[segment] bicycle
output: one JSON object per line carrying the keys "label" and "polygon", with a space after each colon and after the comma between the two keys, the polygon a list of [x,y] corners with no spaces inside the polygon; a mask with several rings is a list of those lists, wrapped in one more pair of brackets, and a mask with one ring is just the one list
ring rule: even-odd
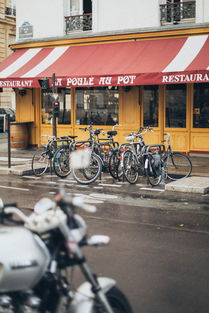
{"label": "bicycle", "polygon": [[92,130],[92,125],[91,123],[88,127],[84,128],[78,128],[81,130],[85,131],[89,131],[90,136],[89,139],[82,141],[78,141],[72,142],[69,146],[69,154],[74,151],[82,149],[89,149],[90,156],[90,160],[88,165],[83,168],[73,168],[72,171],[74,179],[79,183],[84,185],[92,183],[101,175],[103,164],[103,162],[101,158],[96,152],[97,152],[98,142],[98,135],[100,134],[101,130],[101,129]]}
{"label": "bicycle", "polygon": [[163,143],[165,142],[167,146],[167,148],[164,153],[162,157],[163,157],[164,164],[166,173],[165,172],[166,177],[172,180],[176,180],[190,176],[190,175],[192,171],[192,164],[190,158],[186,155],[180,152],[173,152],[172,150],[170,137],[171,137],[169,133],[164,133],[163,135],[168,137],[163,141]]}
{"label": "bicycle", "polygon": [[[129,143],[122,143],[118,148],[113,151],[113,153],[110,158],[109,163],[109,167],[111,176],[115,179],[121,180],[124,176],[123,170],[122,165],[123,167],[122,161],[124,153],[124,152],[130,148],[131,150],[134,149],[137,154],[138,154],[145,145],[144,141],[143,136],[148,130],[152,130],[152,128],[148,127],[140,127],[137,133],[130,133],[126,139]],[[136,138],[139,141],[135,142]]]}
{"label": "bicycle", "polygon": [[70,137],[62,137],[58,138],[54,136],[45,135],[41,135],[41,137],[47,137],[47,143],[45,144],[35,152],[32,158],[32,170],[35,176],[39,177],[42,176],[50,167],[51,173],[54,168],[53,164],[53,160],[55,153],[57,149],[57,143],[60,142],[68,142],[72,140],[68,138]]}
{"label": "bicycle", "polygon": [[115,150],[116,152],[120,144],[116,141],[114,141],[114,136],[116,136],[118,132],[113,129],[117,126],[122,126],[120,125],[114,125],[111,131],[104,132],[103,130],[102,134],[105,135],[106,133],[107,137],[107,138],[104,139],[98,138],[98,152],[97,152],[101,157],[104,165],[103,167],[103,171],[105,172],[109,172],[112,177],[115,178],[115,170],[113,169],[112,158],[115,154]]}
{"label": "bicycle", "polygon": [[71,142],[75,142],[75,138],[79,137],[77,136],[67,136],[71,139],[67,141],[67,144],[62,144],[61,146],[56,149],[53,160],[53,168],[56,175],[61,178],[65,178],[71,173],[70,162],[70,152],[69,145]]}
{"label": "bicycle", "polygon": [[114,125],[112,131],[102,132],[103,135],[107,134],[107,138],[98,138],[101,133],[102,129],[98,129],[92,130],[92,123],[88,127],[84,128],[80,128],[81,130],[88,131],[90,136],[88,140],[84,141],[79,141],[71,145],[71,150],[75,150],[83,148],[88,148],[91,152],[90,164],[87,168],[79,169],[73,169],[73,174],[76,181],[82,184],[89,184],[95,181],[100,177],[102,172],[109,172],[109,160],[113,150],[120,145],[115,141],[113,137],[117,135],[117,131],[114,130],[114,127],[120,125]]}

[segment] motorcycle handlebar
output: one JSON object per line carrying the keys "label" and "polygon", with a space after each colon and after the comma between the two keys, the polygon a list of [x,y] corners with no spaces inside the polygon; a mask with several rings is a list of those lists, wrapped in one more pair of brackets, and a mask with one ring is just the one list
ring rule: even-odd
{"label": "motorcycle handlebar", "polygon": [[4,209],[5,215],[5,216],[9,216],[8,217],[12,215],[13,214],[17,215],[21,220],[22,221],[25,223],[27,223],[29,219],[28,218],[25,214],[16,207],[7,207]]}
{"label": "motorcycle handlebar", "polygon": [[96,207],[85,203],[84,202],[83,198],[79,197],[72,197],[68,195],[61,191],[56,195],[55,199],[59,206],[64,207],[69,206],[73,208],[71,209],[78,208],[79,208],[91,213],[97,212],[96,211]]}

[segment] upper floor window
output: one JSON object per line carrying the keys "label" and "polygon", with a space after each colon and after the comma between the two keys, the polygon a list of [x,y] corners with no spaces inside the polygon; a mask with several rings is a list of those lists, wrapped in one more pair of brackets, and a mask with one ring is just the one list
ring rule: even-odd
{"label": "upper floor window", "polygon": [[92,28],[92,0],[66,0],[66,14],[65,18],[66,26],[66,34],[76,31],[84,31],[91,30]]}
{"label": "upper floor window", "polygon": [[191,23],[195,22],[196,1],[184,0],[166,0],[166,3],[161,4],[160,7],[160,11],[161,25],[165,25],[170,23],[174,24],[185,23]]}
{"label": "upper floor window", "polygon": [[5,10],[5,15],[12,16],[12,17],[16,17],[16,0],[7,0]]}

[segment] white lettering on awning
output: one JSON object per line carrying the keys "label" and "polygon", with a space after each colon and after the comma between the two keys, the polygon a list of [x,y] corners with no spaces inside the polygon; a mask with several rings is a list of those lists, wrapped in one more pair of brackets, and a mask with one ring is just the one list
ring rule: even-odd
{"label": "white lettering on awning", "polygon": [[197,73],[193,74],[182,74],[172,75],[174,74],[168,75],[163,75],[162,78],[162,83],[177,83],[179,82],[184,83],[199,82],[205,82],[209,81],[209,74],[206,74]]}
{"label": "white lettering on awning", "polygon": [[12,80],[10,81],[1,81],[0,79],[0,87],[3,88],[27,88],[32,87],[32,86],[33,81],[31,80],[18,81],[20,80],[13,81]]}

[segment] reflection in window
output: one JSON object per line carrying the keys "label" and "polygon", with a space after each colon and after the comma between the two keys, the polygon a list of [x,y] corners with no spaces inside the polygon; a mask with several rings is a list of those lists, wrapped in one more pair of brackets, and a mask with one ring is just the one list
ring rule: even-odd
{"label": "reflection in window", "polygon": [[76,88],[76,124],[87,125],[91,123],[95,125],[115,125],[118,121],[118,107],[119,93],[117,87],[97,87],[93,88],[87,88],[89,89],[81,88]]}
{"label": "reflection in window", "polygon": [[175,85],[167,85],[166,88],[166,127],[181,128],[185,128],[186,126],[186,85],[184,84],[177,84]]}
{"label": "reflection in window", "polygon": [[155,85],[151,86],[144,86],[143,111],[143,115],[144,121],[143,125],[145,126],[149,126],[158,127],[158,94],[159,96],[158,86],[153,86]]}
{"label": "reflection in window", "polygon": [[[59,88],[58,91],[59,100],[60,104],[60,111],[58,120],[58,124],[70,124],[71,122],[71,100],[70,89],[64,88]],[[52,124],[53,122],[53,109],[52,96],[51,98],[52,92],[42,91],[42,123],[45,124]]]}
{"label": "reflection in window", "polygon": [[209,128],[209,83],[201,83],[197,84],[194,84],[194,100],[193,119],[193,127],[196,128]]}

